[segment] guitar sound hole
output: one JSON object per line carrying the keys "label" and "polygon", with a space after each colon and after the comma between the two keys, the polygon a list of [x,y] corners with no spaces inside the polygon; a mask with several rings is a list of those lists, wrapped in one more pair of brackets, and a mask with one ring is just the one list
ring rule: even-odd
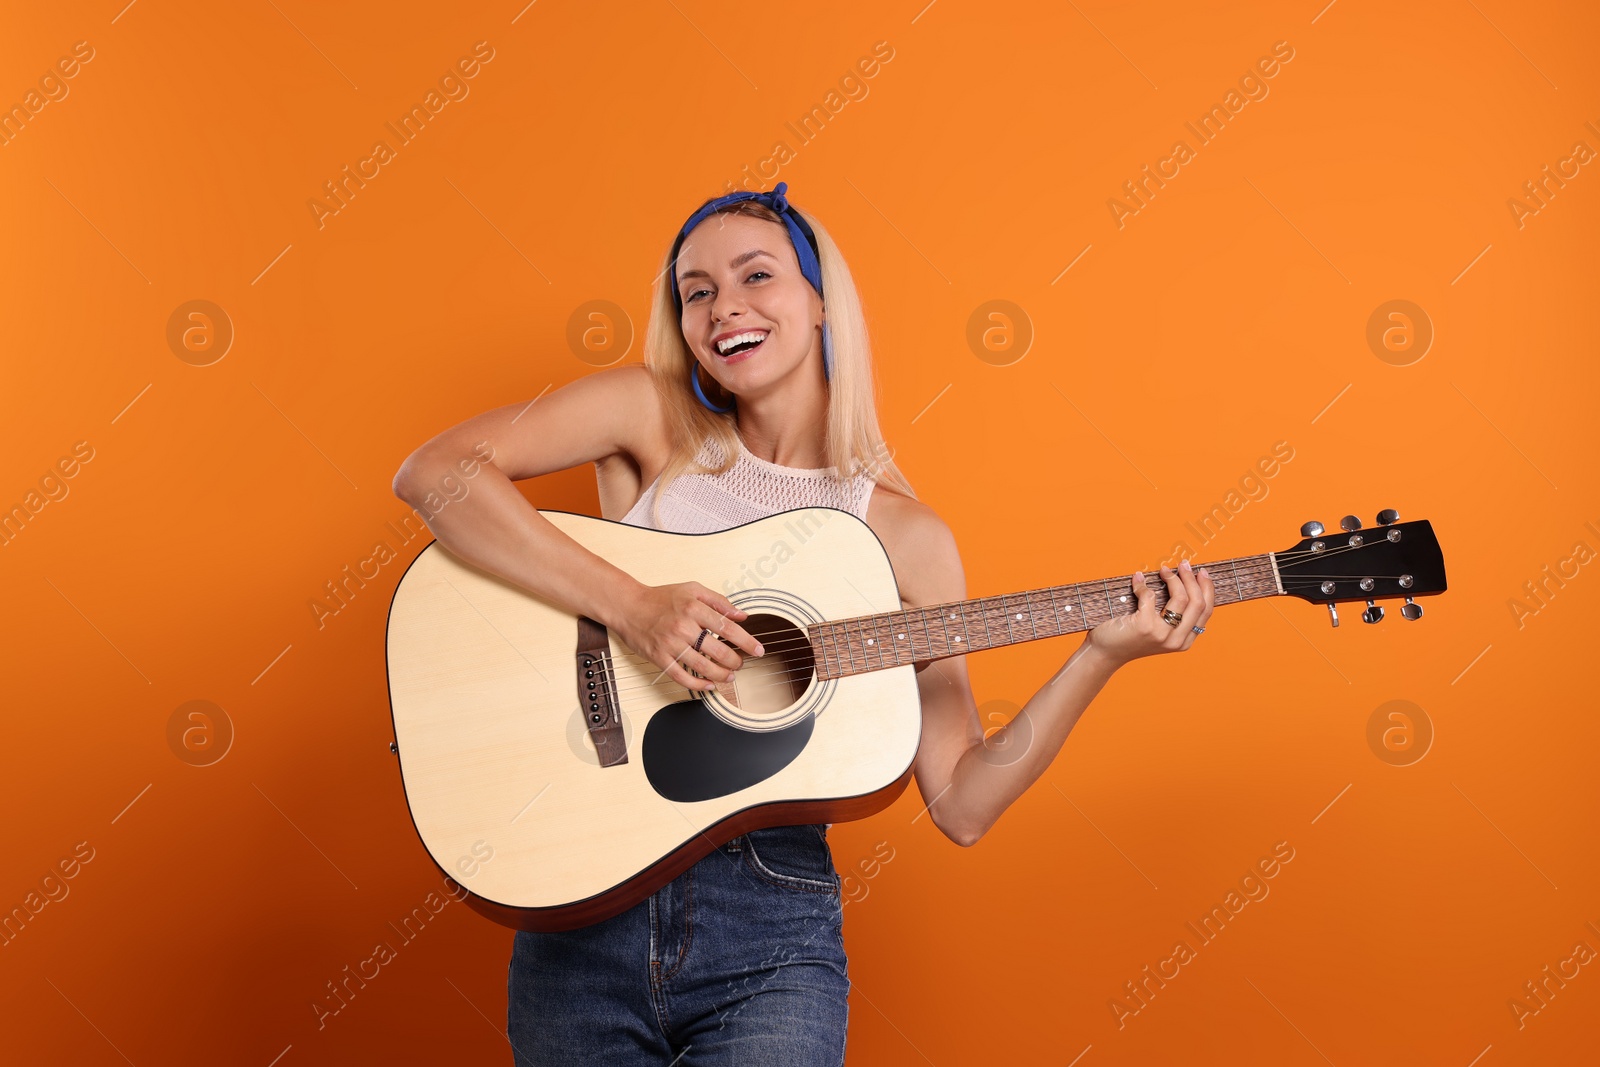
{"label": "guitar sound hole", "polygon": [[739,624],[763,645],[764,655],[758,657],[741,652],[742,664],[733,676],[733,695],[731,699],[710,701],[718,715],[733,724],[756,729],[780,728],[807,714],[806,707],[794,707],[805,695],[813,680],[815,667],[814,654],[807,635],[789,619],[769,613],[754,613]]}

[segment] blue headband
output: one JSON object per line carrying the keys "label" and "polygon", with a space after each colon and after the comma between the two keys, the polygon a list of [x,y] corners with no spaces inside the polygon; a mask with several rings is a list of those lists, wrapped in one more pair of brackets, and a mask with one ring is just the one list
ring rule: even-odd
{"label": "blue headband", "polygon": [[779,182],[773,190],[762,192],[740,192],[709,200],[689,218],[679,232],[672,248],[670,259],[672,294],[676,309],[681,313],[682,299],[677,283],[676,264],[683,241],[691,231],[709,216],[727,206],[749,200],[756,200],[777,213],[785,223],[803,275],[821,296],[824,291],[815,235],[809,225],[789,203],[786,196],[787,182]]}

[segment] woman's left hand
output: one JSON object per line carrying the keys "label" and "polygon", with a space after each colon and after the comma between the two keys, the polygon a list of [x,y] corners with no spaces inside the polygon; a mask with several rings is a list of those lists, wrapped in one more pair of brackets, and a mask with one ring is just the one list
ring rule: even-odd
{"label": "woman's left hand", "polygon": [[1133,588],[1139,604],[1133,613],[1114,617],[1094,627],[1088,634],[1087,641],[1120,666],[1134,659],[1153,655],[1187,650],[1198,636],[1192,627],[1204,627],[1215,607],[1215,586],[1204,567],[1196,574],[1185,559],[1176,571],[1162,564],[1159,576],[1166,582],[1169,594],[1166,608],[1182,615],[1182,620],[1176,624],[1166,622],[1157,608],[1155,592],[1149,587],[1141,570],[1133,574]]}

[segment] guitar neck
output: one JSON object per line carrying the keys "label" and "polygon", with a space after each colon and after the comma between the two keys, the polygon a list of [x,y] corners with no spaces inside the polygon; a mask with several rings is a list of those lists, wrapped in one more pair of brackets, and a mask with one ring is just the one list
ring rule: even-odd
{"label": "guitar neck", "polygon": [[[1088,630],[1115,616],[1134,613],[1138,606],[1129,575],[825,622],[809,626],[818,679],[837,678]],[[1272,552],[1203,564],[1215,584],[1217,605],[1284,594]],[[1153,572],[1146,577],[1159,610],[1168,600],[1165,584]]]}

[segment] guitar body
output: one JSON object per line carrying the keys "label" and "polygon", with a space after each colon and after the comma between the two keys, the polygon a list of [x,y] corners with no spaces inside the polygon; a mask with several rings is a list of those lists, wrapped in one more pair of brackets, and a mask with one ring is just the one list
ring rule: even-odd
{"label": "guitar body", "polygon": [[[742,625],[763,642],[765,657],[746,657],[732,684],[693,694],[591,620],[584,620],[450,554],[437,540],[421,552],[401,579],[391,605],[387,641],[389,693],[404,790],[416,830],[437,867],[467,891],[469,905],[502,925],[531,930],[567,930],[619,914],[737,835],[766,826],[859,819],[890,805],[907,785],[920,738],[921,708],[912,665],[824,678],[807,637],[808,627],[830,620],[901,609],[888,555],[869,527],[847,511],[805,507],[711,534],[672,534],[561,511],[540,512],[562,532],[649,586],[697,580],[751,614]],[[597,733],[596,716],[611,729]]]}

